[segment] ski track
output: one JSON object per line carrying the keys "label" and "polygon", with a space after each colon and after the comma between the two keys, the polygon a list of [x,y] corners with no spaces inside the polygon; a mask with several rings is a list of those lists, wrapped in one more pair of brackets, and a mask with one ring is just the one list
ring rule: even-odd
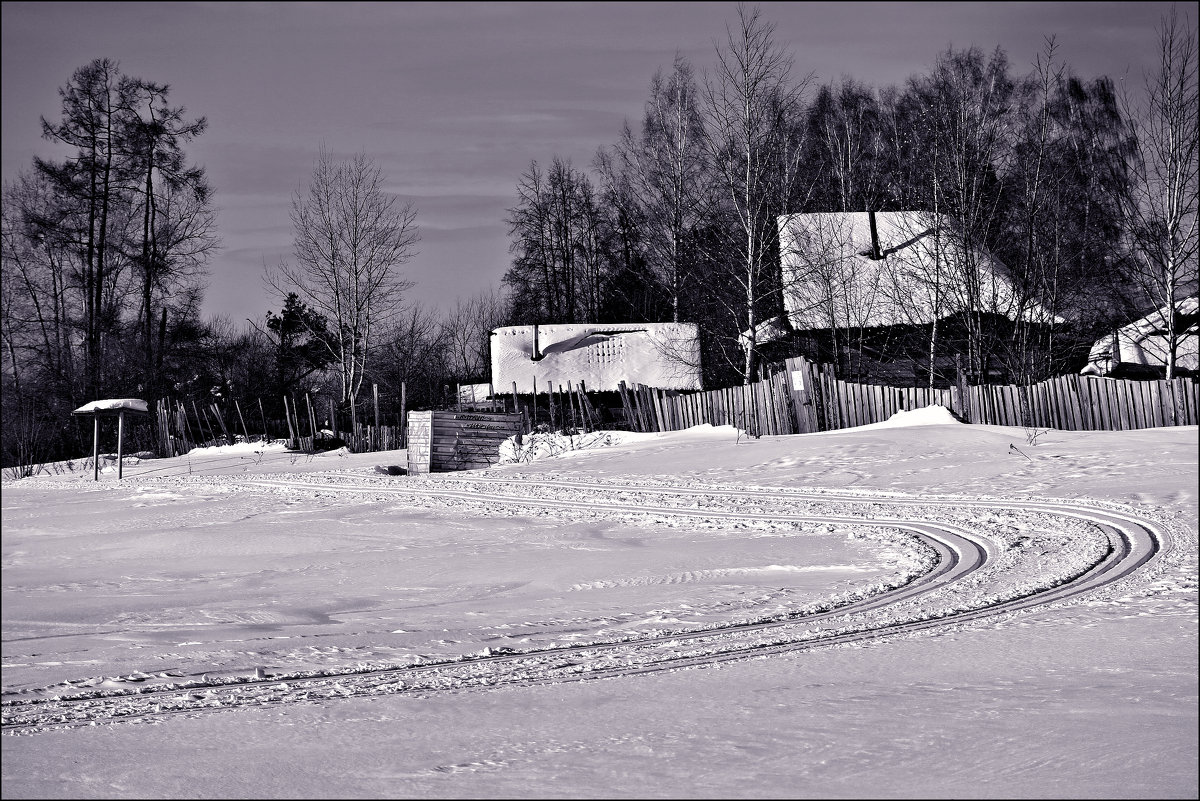
{"label": "ski track", "polygon": [[[105,686],[48,697],[5,698],[1,706],[3,734],[13,735],[120,722],[162,723],[172,715],[194,716],[214,711],[406,693],[422,698],[432,693],[615,677],[701,666],[806,649],[852,645],[870,639],[949,630],[988,618],[1007,617],[1038,607],[1074,601],[1111,586],[1158,561],[1174,546],[1164,527],[1125,507],[1104,502],[908,495],[850,490],[750,488],[647,479],[635,485],[613,481],[459,475],[403,479],[334,471],[264,478],[171,477],[156,480],[191,491],[350,496],[409,503],[413,508],[467,511],[486,516],[551,514],[655,526],[720,526],[743,534],[816,525],[851,525],[885,541],[908,538],[907,545],[925,552],[925,568],[897,583],[762,619],[521,651],[503,648],[441,661],[357,666],[347,670],[268,675],[261,669],[251,676],[204,676],[201,680],[149,684],[133,688]],[[1051,570],[1025,546],[1059,539]],[[662,582],[689,580],[663,576]],[[146,673],[132,681],[156,678]]]}

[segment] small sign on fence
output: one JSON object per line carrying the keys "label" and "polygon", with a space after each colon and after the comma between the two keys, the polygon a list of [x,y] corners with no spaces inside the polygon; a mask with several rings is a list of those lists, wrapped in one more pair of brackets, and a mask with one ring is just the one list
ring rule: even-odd
{"label": "small sign on fence", "polygon": [[804,371],[800,370],[791,370],[792,382],[792,387],[793,391],[800,392],[806,391],[804,375]]}

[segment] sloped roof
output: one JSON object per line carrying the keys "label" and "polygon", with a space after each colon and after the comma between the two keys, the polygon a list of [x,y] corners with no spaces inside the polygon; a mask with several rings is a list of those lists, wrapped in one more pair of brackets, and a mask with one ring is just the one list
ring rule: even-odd
{"label": "sloped roof", "polygon": [[978,306],[984,311],[1031,320],[1050,321],[1052,315],[1037,305],[1020,310],[1005,266],[988,252],[969,251],[950,235],[946,219],[924,212],[875,212],[881,259],[872,258],[872,237],[868,212],[796,214],[778,217],[780,236],[785,308],[794,328],[801,330],[836,327],[871,327],[901,324],[926,324],[968,308],[965,275],[974,268],[979,280]]}
{"label": "sloped roof", "polygon": [[[1089,353],[1088,363],[1081,372],[1085,374],[1106,375],[1120,363],[1159,367],[1166,364],[1168,354],[1167,321],[1167,306],[1164,306],[1139,319],[1096,341]],[[1200,324],[1196,321],[1200,313],[1200,298],[1193,296],[1178,301],[1174,304],[1176,311],[1185,321],[1184,330],[1177,333],[1176,367],[1192,370],[1200,369]],[[1117,342],[1114,355],[1114,336]]]}
{"label": "sloped roof", "polygon": [[689,390],[701,388],[698,327],[691,323],[655,323],[651,324],[569,324],[537,326],[537,353],[534,346],[535,326],[512,326],[495,329],[491,336],[492,381],[495,392],[510,392],[515,381],[519,393],[532,393],[535,381],[539,393],[548,391],[551,386],[577,386],[581,379],[589,391],[616,391],[621,381],[666,389]]}

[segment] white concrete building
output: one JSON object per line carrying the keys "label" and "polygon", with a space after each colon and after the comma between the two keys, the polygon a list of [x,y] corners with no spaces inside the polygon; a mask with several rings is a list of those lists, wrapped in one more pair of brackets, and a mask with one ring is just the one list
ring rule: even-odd
{"label": "white concrete building", "polygon": [[493,388],[496,393],[510,393],[515,382],[519,394],[533,393],[535,384],[539,394],[569,383],[576,388],[582,379],[588,391],[616,391],[623,380],[628,386],[636,383],[664,389],[701,390],[700,352],[698,326],[691,323],[649,323],[645,324],[573,324],[509,326],[496,329],[491,333],[491,371]]}

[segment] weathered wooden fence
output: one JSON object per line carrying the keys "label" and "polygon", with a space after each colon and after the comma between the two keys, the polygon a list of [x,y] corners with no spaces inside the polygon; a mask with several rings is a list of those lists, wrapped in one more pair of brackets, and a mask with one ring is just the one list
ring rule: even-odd
{"label": "weathered wooden fence", "polygon": [[759,382],[730,388],[684,393],[637,386],[621,388],[622,402],[631,428],[638,431],[678,430],[699,424],[734,425],[758,436],[835,430],[885,421],[898,412],[933,405],[944,406],[969,423],[1067,430],[1117,430],[1198,424],[1198,382],[1189,378],[1154,381],[1119,380],[1077,375],[1060,376],[1031,386],[959,386],[946,389],[886,386],[843,381],[834,377],[832,370],[801,358],[787,359],[784,369]]}
{"label": "weathered wooden fence", "polygon": [[501,444],[510,437],[521,435],[525,421],[524,415],[517,413],[487,413],[463,411],[411,411],[408,415],[409,435],[410,439],[407,454],[407,473],[412,475],[487,467],[499,461]]}
{"label": "weathered wooden fence", "polygon": [[403,426],[379,424],[378,405],[375,410],[375,424],[356,422],[347,427],[340,427],[331,402],[326,414],[320,414],[310,398],[301,395],[301,400],[283,397],[284,419],[267,418],[261,398],[243,406],[239,399],[227,404],[224,413],[217,403],[204,404],[176,399],[160,399],[154,403],[154,432],[156,451],[165,456],[179,455],[199,446],[217,444],[232,444],[239,438],[245,441],[285,440],[290,448],[310,452],[330,442],[329,435],[344,442],[355,453],[400,449],[405,446]]}
{"label": "weathered wooden fence", "polygon": [[1071,375],[1058,377],[1030,386],[973,386],[967,388],[965,409],[962,413],[970,422],[988,424],[1069,430],[1125,430],[1197,424],[1197,382],[1191,379],[1140,381]]}

